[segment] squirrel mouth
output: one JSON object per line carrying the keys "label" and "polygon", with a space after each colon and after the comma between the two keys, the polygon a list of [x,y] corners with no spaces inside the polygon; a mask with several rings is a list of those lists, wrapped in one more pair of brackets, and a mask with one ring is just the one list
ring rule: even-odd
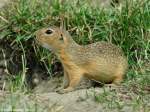
{"label": "squirrel mouth", "polygon": [[54,50],[51,48],[52,47],[45,43],[43,44],[42,45],[42,46],[50,51]]}
{"label": "squirrel mouth", "polygon": [[39,45],[40,45],[45,48],[49,50],[50,51],[52,51],[52,48],[47,44],[40,43],[36,37],[35,42],[36,43]]}

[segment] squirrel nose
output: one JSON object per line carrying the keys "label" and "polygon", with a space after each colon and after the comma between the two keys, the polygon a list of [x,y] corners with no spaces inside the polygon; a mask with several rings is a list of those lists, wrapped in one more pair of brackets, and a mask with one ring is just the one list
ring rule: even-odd
{"label": "squirrel nose", "polygon": [[45,33],[48,34],[52,34],[53,31],[49,29],[48,30],[47,29]]}

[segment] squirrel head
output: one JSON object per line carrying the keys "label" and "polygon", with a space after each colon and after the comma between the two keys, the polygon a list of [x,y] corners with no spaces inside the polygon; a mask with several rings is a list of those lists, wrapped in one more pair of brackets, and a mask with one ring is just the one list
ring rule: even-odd
{"label": "squirrel head", "polygon": [[69,44],[74,43],[73,39],[71,37],[68,32],[62,29],[55,27],[51,27],[47,28],[44,28],[39,30],[35,32],[36,36],[36,39],[39,44],[44,47],[50,50],[57,51],[63,49],[65,49],[68,45]]}

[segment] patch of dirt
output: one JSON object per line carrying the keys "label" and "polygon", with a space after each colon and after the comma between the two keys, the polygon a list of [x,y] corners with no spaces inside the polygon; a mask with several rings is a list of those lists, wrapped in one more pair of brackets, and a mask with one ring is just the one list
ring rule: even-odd
{"label": "patch of dirt", "polygon": [[[81,84],[75,89],[77,90],[64,94],[59,94],[55,92],[57,88],[59,88],[62,84],[62,78],[64,77],[54,77],[54,78],[48,81],[44,81],[40,83],[37,87],[34,88],[32,92],[33,92],[37,99],[38,100],[41,102],[44,100],[47,100],[47,102],[57,104],[61,107],[62,107],[64,112],[109,112],[107,111],[116,112],[127,112],[125,111],[132,112],[138,112],[140,108],[141,111],[144,110],[144,112],[148,112],[148,109],[150,109],[149,98],[150,96],[147,92],[143,98],[140,96],[140,92],[139,94],[134,93],[136,92],[131,90],[124,86],[112,87],[111,88],[106,86],[102,87],[92,87],[93,82],[90,81],[86,79],[82,80]],[[138,98],[143,102],[137,108],[133,107],[135,106],[133,102]],[[143,106],[146,105],[147,105],[147,107]],[[149,108],[148,106],[149,104]]]}
{"label": "patch of dirt", "polygon": [[[0,97],[1,105],[3,106],[4,110],[7,109],[7,112],[10,108],[11,111],[11,108],[12,105],[9,100],[12,100],[15,106],[15,107],[14,111],[22,109],[21,110],[25,108],[27,111],[29,108],[30,107],[33,111],[36,107],[38,111],[39,112],[44,109],[45,112],[51,112],[51,111],[47,110],[49,109],[53,110],[52,112],[98,112],[102,110],[102,106],[97,103],[90,97],[87,95],[91,95],[93,90],[88,90],[82,89],[84,90],[80,90],[61,95],[54,92],[38,94],[30,95],[18,94],[20,93],[15,94],[1,93]],[[11,107],[9,108],[5,108],[7,107]],[[37,105],[37,107],[34,106]],[[58,110],[60,111],[55,111]]]}
{"label": "patch of dirt", "polygon": [[[90,6],[94,8],[98,8],[109,9],[116,6],[119,6],[121,2],[120,0],[87,0],[86,3],[86,5],[87,3],[89,7]],[[60,0],[61,5],[62,4],[68,3],[72,3],[76,4],[74,3],[79,4],[81,2],[82,4],[82,1],[74,0],[71,2],[68,0]]]}
{"label": "patch of dirt", "polygon": [[[24,112],[29,111],[33,111],[37,110],[37,112],[88,112],[136,112],[149,112],[150,107],[149,102],[149,96],[145,96],[145,99],[142,99],[137,95],[132,92],[126,91],[125,88],[111,88],[107,87],[103,88],[98,87],[96,88],[82,89],[71,92],[64,94],[59,94],[55,92],[52,92],[55,84],[53,82],[61,80],[62,79],[60,79],[54,80],[50,80],[50,82],[43,84],[44,85],[35,89],[38,89],[31,94],[16,93],[12,93],[0,91],[0,109],[3,108],[4,110],[11,111],[11,109],[14,105],[14,111],[19,111]],[[136,108],[135,102],[137,98],[139,98],[139,102],[143,102],[145,103],[138,105]]]}
{"label": "patch of dirt", "polygon": [[0,0],[0,8],[1,8],[7,4],[8,4],[10,0]]}

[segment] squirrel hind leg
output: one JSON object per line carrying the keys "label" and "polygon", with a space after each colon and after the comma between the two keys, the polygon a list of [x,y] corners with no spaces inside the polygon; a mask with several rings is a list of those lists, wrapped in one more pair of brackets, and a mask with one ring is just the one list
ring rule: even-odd
{"label": "squirrel hind leg", "polygon": [[125,69],[124,71],[124,66],[121,65],[123,64],[119,65],[119,66],[114,76],[115,76],[112,82],[112,83],[116,85],[121,85],[119,84],[123,81],[124,73]]}
{"label": "squirrel hind leg", "polygon": [[123,79],[123,75],[121,74],[120,74],[116,76],[112,83],[112,84],[119,85],[121,84],[119,83],[121,83]]}
{"label": "squirrel hind leg", "polygon": [[106,84],[106,87],[114,88],[118,88],[120,85],[123,79],[120,75],[119,77],[116,77],[110,84]]}
{"label": "squirrel hind leg", "polygon": [[111,87],[115,88],[119,87],[123,79],[123,75],[117,75],[111,83],[106,85],[106,87]]}

